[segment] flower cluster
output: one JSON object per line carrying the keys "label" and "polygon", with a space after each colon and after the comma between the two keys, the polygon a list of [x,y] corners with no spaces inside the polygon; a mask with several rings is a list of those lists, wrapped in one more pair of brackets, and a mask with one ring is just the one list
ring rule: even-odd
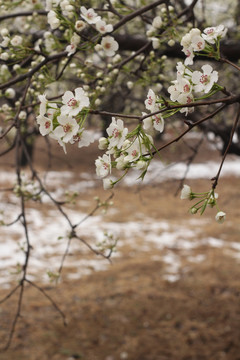
{"label": "flower cluster", "polygon": [[78,147],[87,146],[94,141],[89,131],[85,130],[83,126],[85,119],[85,115],[84,111],[89,107],[90,103],[89,98],[83,89],[80,87],[75,89],[74,93],[70,91],[66,91],[62,97],[62,106],[59,108],[56,103],[48,101],[45,95],[39,95],[40,105],[40,113],[37,117],[37,122],[39,126],[39,131],[43,136],[48,135],[52,138],[58,141],[58,142],[63,148],[66,154],[66,143],[75,144],[73,143],[78,143]]}
{"label": "flower cluster", "polygon": [[[126,175],[126,174],[131,167],[141,171],[142,173],[140,177],[143,179],[152,158],[152,148],[154,148],[153,134],[154,130],[162,132],[164,128],[164,120],[161,114],[154,114],[143,120],[143,124],[137,126],[132,132],[128,132],[128,128],[124,127],[124,123],[122,119],[116,119],[113,117],[111,123],[106,131],[108,135],[108,138],[102,137],[99,140],[99,149],[106,150],[106,153],[95,161],[97,175],[101,178],[103,178],[103,185],[105,189],[111,188]],[[146,109],[153,113],[159,111],[158,99],[154,92],[150,89],[148,93],[145,102]],[[110,178],[105,178],[112,173],[111,172],[113,168],[124,171],[124,174],[116,181]]]}
{"label": "flower cluster", "polygon": [[[108,24],[95,12],[93,8],[87,8],[84,6],[80,6],[80,15],[81,19],[77,19],[74,25],[76,32],[72,35],[70,39],[70,44],[65,48],[69,56],[75,53],[80,42],[80,37],[78,34],[85,28],[87,24],[95,28],[96,31],[102,35],[113,32],[113,24]],[[46,5],[46,9],[48,12],[48,17],[47,15],[48,22],[52,30],[58,29],[61,24],[62,18],[56,9],[60,7],[63,16],[66,17],[73,18],[76,14],[74,6],[70,2],[69,0],[60,1],[56,1],[48,0]],[[114,38],[108,35],[109,36],[103,36],[101,43],[94,48],[98,51],[103,50],[107,56],[114,56],[119,47],[118,43],[114,39]]]}
{"label": "flower cluster", "polygon": [[185,60],[185,65],[192,65],[194,56],[195,56],[195,52],[199,52],[205,50],[206,53],[214,52],[214,48],[210,45],[214,44],[218,45],[220,39],[224,37],[227,33],[227,29],[222,25],[215,27],[209,27],[205,29],[202,34],[198,28],[194,28],[182,38],[181,43],[183,47],[182,50],[187,57]]}
{"label": "flower cluster", "polygon": [[[211,65],[207,64],[201,67],[202,71],[192,71],[181,62],[177,62],[177,80],[172,81],[172,85],[167,89],[170,95],[170,99],[174,102],[178,102],[180,104],[191,104],[194,100],[194,93],[209,94],[212,89],[214,84],[218,81],[218,72],[214,70]],[[186,115],[194,110],[194,108],[188,107],[183,107],[179,112],[185,112]]]}
{"label": "flower cluster", "polygon": [[[218,195],[213,189],[207,192],[201,193],[194,193],[191,188],[190,186],[185,184],[182,189],[180,198],[185,200],[186,199],[190,200],[197,199],[198,199],[196,203],[190,208],[190,212],[191,214],[195,214],[199,211],[201,215],[203,214],[207,207],[211,207],[212,209],[215,205],[218,208],[217,203]],[[223,212],[218,209],[218,210],[217,214],[216,214],[215,218],[218,223],[223,223],[226,217],[226,213]]]}

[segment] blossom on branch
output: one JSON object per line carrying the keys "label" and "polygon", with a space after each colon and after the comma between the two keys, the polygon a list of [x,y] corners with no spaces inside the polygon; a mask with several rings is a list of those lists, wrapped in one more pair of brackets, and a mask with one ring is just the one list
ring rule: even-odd
{"label": "blossom on branch", "polygon": [[112,24],[106,24],[106,22],[102,20],[98,20],[96,24],[96,30],[98,31],[102,34],[109,33],[107,32],[111,32],[113,31],[113,27]]}
{"label": "blossom on branch", "polygon": [[194,71],[192,75],[192,81],[194,85],[194,89],[196,92],[200,92],[205,91],[203,92],[208,93],[211,89],[214,84],[218,81],[218,72],[213,70],[212,66],[208,64],[201,66],[203,72],[198,71]]}
{"label": "blossom on branch", "polygon": [[97,13],[91,8],[87,9],[83,6],[82,5],[80,9],[81,11],[81,16],[87,23],[92,24],[96,24],[100,19],[101,21],[101,17],[97,15]]}
{"label": "blossom on branch", "polygon": [[102,40],[100,45],[101,47],[104,51],[106,55],[110,57],[114,56],[116,51],[118,50],[119,46],[117,42],[118,41],[115,41],[113,37],[109,36],[104,36]]}
{"label": "blossom on branch", "polygon": [[222,211],[220,211],[216,214],[215,218],[217,222],[221,224],[222,223],[224,222],[226,217],[226,213]]}
{"label": "blossom on branch", "polygon": [[99,155],[98,159],[95,160],[96,172],[97,176],[102,178],[107,176],[111,171],[111,160],[110,155],[108,155],[104,154],[101,158]]}
{"label": "blossom on branch", "polygon": [[70,142],[77,133],[78,133],[79,127],[75,119],[74,119],[70,116],[63,115],[59,115],[57,118],[59,125],[53,131],[54,138],[62,140],[65,143]]}
{"label": "blossom on branch", "polygon": [[106,131],[109,137],[108,138],[109,143],[108,147],[109,151],[110,149],[109,153],[113,152],[110,150],[116,146],[119,150],[121,148],[126,138],[128,132],[128,128],[124,128],[124,124],[123,120],[119,119],[116,120],[113,116],[110,126],[109,126]]}
{"label": "blossom on branch", "polygon": [[221,24],[216,27],[207,27],[207,28],[203,30],[202,36],[208,43],[213,44],[218,40],[222,38],[226,35],[227,31],[227,28],[224,28],[224,25]]}
{"label": "blossom on branch", "polygon": [[83,89],[79,87],[75,89],[75,95],[70,91],[66,91],[63,96],[62,99],[63,104],[64,104],[61,108],[61,114],[66,115],[75,116],[84,108],[89,106],[90,102],[88,97]]}

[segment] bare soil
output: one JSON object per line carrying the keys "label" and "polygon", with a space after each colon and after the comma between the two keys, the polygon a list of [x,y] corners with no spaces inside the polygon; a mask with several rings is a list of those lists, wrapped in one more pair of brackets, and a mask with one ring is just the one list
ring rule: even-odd
{"label": "bare soil", "polygon": [[[240,360],[240,290],[239,277],[240,273],[239,260],[232,257],[226,250],[205,245],[195,250],[195,255],[206,254],[206,261],[182,264],[178,281],[168,282],[163,276],[165,264],[160,260],[161,250],[153,246],[146,251],[141,251],[142,240],[138,237],[134,247],[127,242],[122,248],[122,257],[116,257],[106,271],[95,272],[78,280],[70,281],[66,279],[67,268],[63,272],[61,284],[38,284],[58,305],[66,316],[67,326],[63,325],[62,319],[52,304],[37,289],[26,285],[20,320],[17,325],[10,348],[6,351],[0,353],[0,360],[71,360],[75,359],[94,360],[116,360],[120,359],[139,360]],[[106,213],[106,221],[115,221],[121,223],[136,219],[141,214],[160,221],[165,220],[175,225],[189,224],[188,203],[174,196],[179,182],[173,181],[153,186],[119,187],[114,193],[114,207],[118,211]],[[201,236],[219,238],[225,241],[240,242],[240,207],[239,178],[230,177],[221,179],[218,191],[221,195],[221,208],[227,211],[227,221],[221,225],[215,223],[214,218],[215,213],[210,210],[203,217],[206,221],[202,225]],[[71,168],[78,175],[83,172],[94,171],[94,166],[89,165],[97,155],[96,147],[92,147],[92,152],[82,150],[80,158],[74,151],[69,154],[67,162],[56,149],[54,167],[60,169]],[[4,345],[8,338],[11,325],[17,310],[19,293],[15,293],[12,297],[0,305],[0,344]],[[39,169],[46,167],[48,160],[44,153],[44,143],[41,142],[35,155]],[[81,199],[92,199],[96,195],[107,197],[99,186],[81,195]],[[191,187],[207,189],[211,186],[208,180],[190,181]],[[213,156],[207,152],[200,154],[203,160]],[[8,294],[9,290],[1,290],[1,298]],[[159,255],[159,261],[152,260],[154,255]]]}

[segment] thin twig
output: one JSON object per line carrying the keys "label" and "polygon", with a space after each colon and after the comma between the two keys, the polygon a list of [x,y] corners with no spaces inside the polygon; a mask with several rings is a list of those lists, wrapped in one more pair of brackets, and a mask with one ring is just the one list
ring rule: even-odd
{"label": "thin twig", "polygon": [[235,131],[237,127],[240,115],[240,103],[238,106],[238,111],[234,121],[233,125],[229,139],[229,141],[225,151],[223,155],[222,160],[217,174],[214,178],[210,179],[213,181],[212,187],[213,191],[216,187],[217,186],[221,171],[225,160],[229,150],[230,146],[232,142]]}

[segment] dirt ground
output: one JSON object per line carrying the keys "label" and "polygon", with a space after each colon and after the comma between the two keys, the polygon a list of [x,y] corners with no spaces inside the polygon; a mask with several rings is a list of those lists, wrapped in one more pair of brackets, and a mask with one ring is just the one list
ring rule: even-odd
{"label": "dirt ground", "polygon": [[[224,249],[203,245],[195,250],[195,255],[204,253],[207,259],[202,262],[184,263],[180,270],[180,278],[173,283],[163,278],[164,266],[162,260],[152,260],[161,254],[161,250],[153,246],[146,251],[141,251],[142,240],[137,239],[134,247],[127,242],[121,248],[122,256],[113,258],[112,264],[104,271],[94,272],[77,280],[68,280],[66,276],[67,268],[63,272],[61,284],[39,284],[59,306],[66,316],[67,326],[64,326],[60,315],[47,299],[36,289],[30,286],[26,286],[20,321],[17,325],[10,348],[5,352],[0,353],[0,360],[71,360],[75,359],[90,360],[116,360],[120,359],[137,360],[240,360],[240,289],[239,282],[240,268],[239,259],[235,259]],[[184,223],[189,224],[188,204],[173,196],[178,186],[178,181],[170,181],[156,185],[130,188],[122,186],[115,190],[114,207],[118,211],[106,213],[106,221],[115,221],[120,223],[136,219],[139,215],[151,217],[158,221],[166,220],[179,227]],[[218,191],[221,195],[221,207],[227,211],[227,221],[221,225],[215,223],[211,210],[206,214],[200,230],[201,236],[223,238],[227,242],[240,242],[240,207],[239,178],[229,177],[221,179]],[[63,169],[71,167],[77,177],[80,172],[95,170],[89,164],[89,158],[96,158],[96,149],[93,146],[91,154],[82,152],[81,158],[77,158],[76,152],[72,152],[65,164],[56,151],[55,167]],[[18,303],[18,292],[0,306],[0,345],[6,343]],[[96,195],[107,196],[98,186],[81,195],[82,199],[92,198]],[[38,150],[39,168],[43,167],[47,161],[41,153],[44,149],[44,143],[40,143]],[[193,187],[209,187],[209,180],[191,180],[189,184]],[[200,155],[202,160],[210,158],[208,152]],[[10,291],[1,289],[1,299]],[[176,254],[181,250],[175,248]]]}

